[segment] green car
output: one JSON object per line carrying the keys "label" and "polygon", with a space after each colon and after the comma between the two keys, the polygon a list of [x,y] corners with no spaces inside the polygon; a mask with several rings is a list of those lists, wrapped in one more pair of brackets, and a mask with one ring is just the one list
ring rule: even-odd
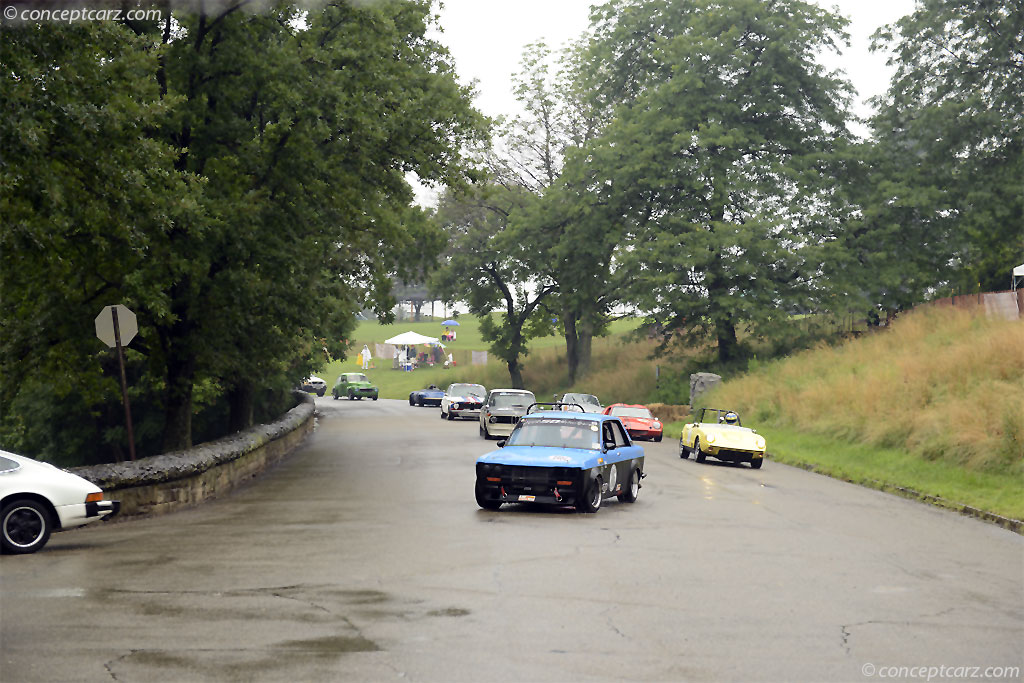
{"label": "green car", "polygon": [[365,397],[371,398],[375,401],[378,399],[379,391],[378,387],[371,383],[365,375],[361,373],[341,373],[332,389],[332,395],[335,400],[345,396],[352,400]]}

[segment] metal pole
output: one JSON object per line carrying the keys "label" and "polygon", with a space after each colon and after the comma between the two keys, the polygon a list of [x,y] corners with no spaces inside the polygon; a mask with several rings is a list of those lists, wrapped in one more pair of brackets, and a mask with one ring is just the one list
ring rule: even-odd
{"label": "metal pole", "polygon": [[130,404],[127,388],[125,366],[119,328],[118,315],[116,306],[112,306],[111,309],[114,335],[116,348],[120,366],[120,373],[122,393],[125,410],[130,459],[136,461],[132,419],[131,415]]}

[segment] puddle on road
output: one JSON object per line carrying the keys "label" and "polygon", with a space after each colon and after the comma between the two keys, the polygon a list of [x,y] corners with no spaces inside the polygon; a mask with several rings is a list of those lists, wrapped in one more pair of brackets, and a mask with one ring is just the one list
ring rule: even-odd
{"label": "puddle on road", "polygon": [[281,643],[280,647],[287,649],[300,651],[311,654],[328,655],[362,652],[374,652],[382,650],[376,643],[361,636],[329,636],[320,638],[288,641]]}

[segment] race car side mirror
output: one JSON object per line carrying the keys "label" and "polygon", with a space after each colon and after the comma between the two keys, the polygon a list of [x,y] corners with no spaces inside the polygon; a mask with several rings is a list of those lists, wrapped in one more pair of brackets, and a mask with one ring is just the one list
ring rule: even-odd
{"label": "race car side mirror", "polygon": [[499,440],[496,445],[498,446],[496,447],[502,448],[505,446],[506,442],[506,440]]}

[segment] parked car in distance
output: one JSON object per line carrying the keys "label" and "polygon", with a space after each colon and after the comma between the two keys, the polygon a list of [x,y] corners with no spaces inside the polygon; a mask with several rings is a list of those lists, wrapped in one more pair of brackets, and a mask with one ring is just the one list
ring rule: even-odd
{"label": "parked car in distance", "polygon": [[[563,395],[560,402],[564,404],[577,404],[583,408],[584,412],[601,413],[604,408],[597,397],[591,394],[570,392]],[[569,410],[575,408],[568,406],[563,406],[562,410]]]}
{"label": "parked car in distance", "polygon": [[444,395],[444,391],[431,384],[428,388],[411,392],[409,396],[409,405],[421,406],[439,406]]}
{"label": "parked car in distance", "polygon": [[325,395],[326,391],[326,382],[317,376],[311,376],[300,383],[300,390],[309,393],[315,393],[316,395],[321,397]]}
{"label": "parked car in distance", "polygon": [[738,462],[748,462],[753,469],[758,469],[762,466],[767,441],[753,429],[742,427],[738,413],[732,410],[713,408],[702,408],[695,422],[684,425],[680,439],[679,454],[681,458],[688,458],[690,454],[694,455],[697,462],[705,462],[707,455],[723,461]]}
{"label": "parked car in distance", "polygon": [[332,395],[335,400],[346,396],[349,400],[361,399],[362,397],[371,398],[375,401],[379,398],[379,389],[362,373],[341,373],[337,379],[335,384],[332,389]]}
{"label": "parked car in distance", "polygon": [[45,546],[52,532],[57,532],[80,526],[115,515],[120,509],[120,501],[106,500],[101,489],[85,479],[47,463],[0,450],[0,545],[5,554],[24,554],[36,552]]}
{"label": "parked car in distance", "polygon": [[491,389],[480,412],[479,425],[480,436],[486,439],[509,436],[515,425],[526,412],[527,408],[536,401],[535,395],[530,391],[517,389]]}
{"label": "parked car in distance", "polygon": [[637,500],[644,467],[644,449],[632,443],[618,418],[596,414],[553,410],[534,412],[532,406],[516,425],[507,441],[498,441],[498,449],[480,456],[476,463],[475,497],[480,508],[497,511],[503,503],[533,503],[575,506],[580,512],[594,513],[600,508],[605,497],[613,495],[623,502],[633,503]]}
{"label": "parked car in distance", "polygon": [[660,420],[654,417],[646,406],[617,403],[604,408],[603,412],[620,418],[632,438],[652,440],[659,443],[663,437],[663,426]]}
{"label": "parked car in distance", "polygon": [[487,395],[487,391],[483,385],[466,383],[453,383],[447,389],[442,397],[440,405],[441,419],[453,420],[457,417],[465,417],[478,418],[484,401]]}

